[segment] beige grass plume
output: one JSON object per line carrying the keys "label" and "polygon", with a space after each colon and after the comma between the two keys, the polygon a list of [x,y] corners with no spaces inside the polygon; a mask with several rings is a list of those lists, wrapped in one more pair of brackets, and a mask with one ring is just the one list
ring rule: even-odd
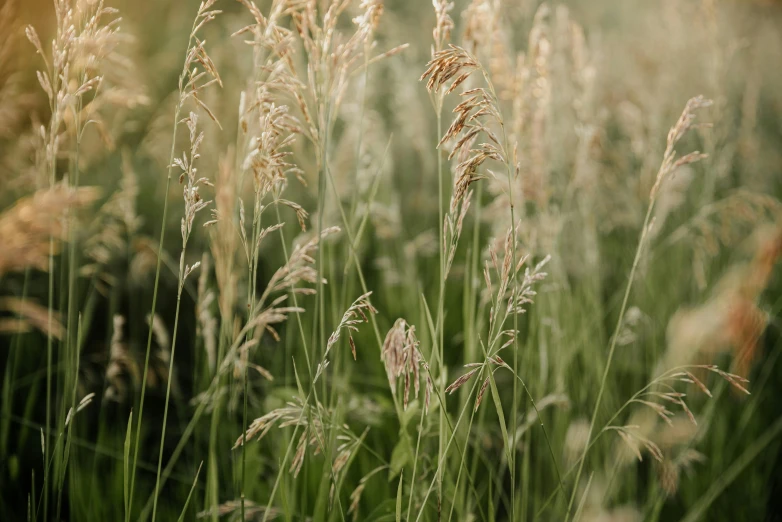
{"label": "beige grass plume", "polygon": [[18,201],[14,206],[0,214],[0,237],[3,247],[0,251],[0,275],[8,272],[21,271],[28,267],[40,270],[48,270],[49,242],[50,236],[58,240],[66,239],[63,220],[68,212],[76,212],[89,206],[98,196],[97,190],[92,188],[71,189],[61,182],[50,189],[42,189],[32,195]]}

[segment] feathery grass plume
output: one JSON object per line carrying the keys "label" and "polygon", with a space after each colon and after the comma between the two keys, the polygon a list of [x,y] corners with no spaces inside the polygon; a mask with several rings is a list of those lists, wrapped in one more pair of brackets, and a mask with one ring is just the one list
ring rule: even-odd
{"label": "feathery grass plume", "polygon": [[[352,75],[363,66],[360,59],[368,49],[366,43],[372,36],[382,13],[382,4],[374,0],[363,0],[359,6],[364,10],[364,14],[353,19],[357,30],[347,38],[337,29],[340,19],[352,0],[334,0],[320,10],[314,0],[303,2],[302,8],[290,11],[307,57],[307,68],[306,81],[297,82],[298,89],[294,92],[305,120],[309,125],[309,137],[323,154],[325,134],[331,129]],[[367,57],[368,64],[401,52],[407,45],[396,47],[377,56]]]}
{"label": "feathery grass plume", "polygon": [[[219,365],[229,365],[241,374],[243,368],[253,368],[270,381],[274,378],[263,367],[249,362],[248,350],[258,344],[261,333],[268,332],[277,341],[281,338],[274,326],[287,320],[288,314],[305,312],[303,308],[296,306],[283,306],[290,296],[286,292],[304,295],[312,295],[316,290],[306,285],[317,283],[317,272],[312,266],[315,262],[314,256],[318,249],[322,240],[340,231],[339,227],[331,227],[324,230],[320,236],[315,236],[295,246],[287,262],[271,276],[262,295],[250,306],[251,313],[245,328],[246,332],[255,331],[255,337],[242,344],[234,356],[227,355]],[[278,225],[270,227],[273,231]]]}
{"label": "feathery grass plume", "polygon": [[121,39],[118,28],[119,20],[116,9],[105,7],[103,0],[92,2],[74,2],[70,0],[54,0],[56,19],[56,32],[51,44],[51,55],[47,57],[44,46],[33,26],[26,26],[25,34],[43,60],[46,69],[37,71],[38,82],[48,98],[51,112],[49,128],[41,126],[40,135],[45,145],[45,167],[42,171],[41,186],[48,175],[48,184],[53,184],[56,174],[56,162],[65,141],[69,139],[80,141],[84,129],[90,123],[98,124],[100,120],[90,106],[96,100],[100,100],[99,89],[103,81],[102,68]]}
{"label": "feathery grass plume", "polygon": [[348,508],[347,515],[352,515],[352,520],[355,522],[358,520],[359,510],[358,510],[361,498],[369,480],[380,472],[385,470],[389,467],[386,464],[375,468],[365,475],[359,480],[359,483],[350,495],[350,503]]}
{"label": "feathery grass plume", "polygon": [[654,200],[663,182],[674,174],[678,168],[699,161],[708,156],[697,151],[689,153],[677,159],[677,152],[675,148],[684,135],[694,128],[711,126],[708,124],[695,124],[696,111],[711,106],[713,102],[700,95],[689,100],[677,122],[670,130],[667,137],[666,147],[661,165],[659,169],[650,193],[650,199]]}
{"label": "feathery grass plume", "polygon": [[369,322],[368,314],[376,314],[377,311],[368,299],[372,292],[369,292],[358,297],[345,312],[338,326],[328,339],[322,360],[318,365],[313,379],[313,383],[317,381],[320,376],[329,364],[328,356],[332,347],[338,342],[343,329],[348,333],[350,349],[354,360],[356,360],[356,346],[352,336],[352,332],[358,332],[358,324]]}
{"label": "feathery grass plume", "polygon": [[670,428],[674,427],[674,413],[667,408],[671,405],[680,408],[692,425],[697,426],[697,419],[686,402],[687,394],[676,390],[675,385],[682,383],[692,385],[711,399],[712,393],[702,379],[697,376],[695,372],[703,372],[715,374],[741,393],[750,394],[746,387],[748,380],[738,375],[724,371],[713,365],[688,365],[676,367],[663,372],[638,391],[622,405],[602,429],[600,433],[615,431],[635,457],[641,462],[641,449],[645,448],[661,465],[665,465],[664,454],[658,445],[651,440],[656,430],[655,422],[622,426],[612,424],[626,409],[635,404],[652,412]]}
{"label": "feathery grass plume", "polygon": [[338,445],[334,452],[336,456],[334,458],[331,467],[331,473],[332,479],[329,491],[329,509],[333,509],[334,499],[337,489],[343,482],[349,466],[357,452],[361,447],[369,428],[366,428],[362,437],[356,437],[351,433],[350,435],[342,434],[337,435],[335,439]]}
{"label": "feathery grass plume", "polygon": [[761,297],[769,285],[771,276],[781,254],[782,236],[777,225],[767,228],[761,227],[752,238],[753,247],[752,260],[739,262],[729,266],[704,302],[693,307],[679,309],[670,320],[667,329],[668,346],[665,356],[660,365],[664,368],[695,362],[710,362],[719,354],[733,351],[732,371],[746,378],[759,353],[760,340],[770,319],[770,314],[761,307]]}
{"label": "feathery grass plume", "polygon": [[571,421],[566,432],[563,448],[563,456],[565,464],[569,467],[574,464],[583,452],[586,447],[589,429],[589,423],[588,419],[578,418]]}
{"label": "feathery grass plume", "polygon": [[[307,445],[316,445],[319,440],[324,440],[323,426],[320,421],[322,417],[314,413],[315,407],[299,397],[294,397],[292,402],[288,402],[285,406],[276,409],[254,420],[246,430],[243,436],[239,436],[232,449],[237,449],[245,442],[249,442],[255,439],[261,440],[276,424],[279,429],[289,426],[300,426],[305,427],[297,446],[296,453],[289,471],[296,476],[300,470]],[[326,413],[322,405],[318,403],[317,407],[322,415]],[[315,435],[315,431],[319,431],[319,435]]]}
{"label": "feathery grass plume", "polygon": [[[53,188],[57,182],[59,153],[73,143],[69,175],[63,178],[63,183],[79,186],[81,140],[90,120],[83,117],[87,106],[98,97],[98,90],[102,82],[101,62],[111,52],[116,40],[118,20],[116,10],[104,6],[103,0],[95,2],[78,2],[74,5],[71,0],[54,0],[55,19],[55,34],[51,44],[51,55],[47,57],[44,47],[33,26],[25,27],[25,33],[44,63],[44,70],[36,71],[38,82],[48,98],[50,113],[48,127],[42,124],[37,132],[40,137],[39,164],[38,186]],[[78,266],[75,243],[69,252],[68,271],[67,314],[66,321],[68,333],[76,334],[78,330],[75,308],[78,291],[76,283]],[[53,346],[51,335],[47,335],[46,402],[46,430],[48,435],[51,419],[51,397]],[[48,262],[49,266],[48,305],[50,319],[54,314],[54,237],[50,235]],[[68,213],[66,229],[69,240],[74,244],[77,232],[73,214]],[[44,470],[44,518],[48,517],[48,504],[49,470],[47,466]],[[63,350],[61,355],[64,361],[72,352],[78,364],[78,350]],[[69,388],[68,379],[78,380],[78,374],[66,372],[65,390]],[[66,348],[79,341],[68,335]],[[62,488],[58,492],[58,518]]]}
{"label": "feathery grass plume", "polygon": [[[446,388],[446,393],[451,394],[470,381],[475,376],[481,374],[484,364],[482,363],[469,363],[464,366],[469,369]],[[492,373],[496,372],[499,368],[511,369],[499,355],[488,357],[487,361],[496,367],[489,369]],[[486,377],[478,391],[475,403],[474,410],[477,410],[481,403],[490,382],[490,378]]]}
{"label": "feathery grass plume", "polygon": [[274,272],[258,302],[264,303],[272,293],[290,290],[298,294],[310,295],[314,293],[314,289],[304,286],[298,286],[302,283],[317,284],[317,270],[311,266],[315,263],[314,255],[323,239],[341,231],[340,227],[334,226],[323,230],[320,236],[316,235],[303,243],[295,246],[287,262]]}
{"label": "feathery grass plume", "polygon": [[[535,285],[544,279],[548,274],[542,271],[550,260],[550,255],[544,258],[533,267],[525,266],[530,258],[529,254],[524,255],[517,259],[517,265],[513,266],[513,250],[517,247],[518,240],[513,237],[513,228],[509,228],[502,243],[503,251],[503,256],[501,265],[497,249],[499,242],[495,241],[489,248],[491,264],[486,260],[483,272],[486,289],[483,300],[491,305],[489,311],[489,323],[491,332],[499,331],[498,336],[508,334],[512,338],[501,347],[504,348],[510,344],[515,333],[501,331],[508,317],[525,313],[527,305],[532,304],[537,293],[534,289]],[[511,287],[510,282],[515,279],[524,267],[524,274],[520,284]],[[496,277],[498,285],[496,291],[492,282],[492,267]]]}
{"label": "feathery grass plume", "polygon": [[0,311],[9,312],[19,317],[15,318],[0,318],[0,334],[15,334],[27,332],[36,329],[59,340],[63,338],[65,329],[60,320],[59,314],[54,314],[53,319],[49,322],[48,309],[29,299],[25,300],[13,297],[0,297]]}
{"label": "feathery grass plume", "polygon": [[[230,158],[231,154],[227,154],[219,161],[217,177],[215,181],[215,203],[212,209],[212,219],[204,225],[209,228],[210,247],[214,263],[215,278],[218,292],[216,297],[221,321],[227,325],[233,324],[234,308],[236,297],[236,286],[238,278],[235,268],[240,233],[245,231],[244,212],[241,212],[238,221],[236,215],[240,200],[238,194],[238,181]],[[215,361],[211,366],[214,370],[217,355],[215,351],[214,357],[208,355],[209,361]],[[208,310],[209,306],[205,305],[200,310]],[[240,229],[237,233],[237,224]]]}
{"label": "feathery grass plume", "polygon": [[[511,157],[500,139],[490,127],[496,126],[504,130],[504,124],[496,94],[488,73],[474,56],[463,48],[451,44],[448,48],[435,53],[420,80],[427,80],[427,88],[430,92],[446,95],[452,92],[478,70],[482,73],[487,87],[474,87],[459,94],[464,99],[452,111],[457,115],[440,140],[438,149],[450,141],[455,141],[448,159],[457,158],[449,213],[444,217],[443,230],[445,239],[443,246],[448,260],[445,266],[444,278],[448,274],[470,202],[469,187],[473,182],[489,177],[478,170],[488,159],[509,166]],[[480,137],[486,140],[476,145]]]}
{"label": "feathery grass plume", "polygon": [[[397,380],[404,375],[403,396],[403,408],[407,408],[409,401],[411,380],[414,388],[414,395],[417,400],[420,389],[420,381],[424,379],[424,413],[428,412],[433,387],[433,383],[429,373],[429,367],[419,349],[420,343],[415,334],[415,326],[407,323],[403,318],[398,318],[384,339],[381,359],[384,363],[392,394],[397,395]],[[424,373],[420,373],[420,368],[425,369]]]}
{"label": "feathery grass plume", "polygon": [[49,266],[50,237],[58,241],[68,239],[63,222],[67,213],[73,214],[87,208],[97,199],[98,191],[94,188],[71,189],[65,183],[59,183],[48,189],[40,189],[32,195],[20,200],[12,207],[0,214],[0,237],[3,247],[0,251],[0,274],[19,271],[29,268],[47,271]]}
{"label": "feathery grass plume", "polygon": [[167,367],[170,361],[171,343],[171,338],[163,320],[160,315],[156,314],[150,320],[150,316],[147,316],[146,320],[147,324],[151,329],[158,348],[156,351],[158,359]]}
{"label": "feathery grass plume", "polygon": [[[488,59],[492,65],[496,60],[504,58],[504,52],[500,45],[496,45],[503,36],[500,25],[501,11],[501,4],[499,0],[472,0],[461,14],[464,24],[464,31],[462,39],[465,46],[469,48],[471,52],[477,56]],[[490,66],[493,78],[495,72],[505,75],[510,71],[501,71]]]}
{"label": "feathery grass plume", "polygon": [[550,14],[550,8],[543,3],[536,13],[529,37],[530,65],[532,69],[527,79],[531,87],[531,99],[527,103],[531,110],[529,117],[530,132],[529,161],[529,175],[523,179],[527,180],[524,194],[531,200],[541,202],[545,200],[547,159],[546,140],[546,131],[551,95],[551,85],[549,63],[551,48],[549,37],[548,18]]}
{"label": "feathery grass plume", "polygon": [[296,478],[303,465],[307,450],[311,446],[315,448],[315,454],[324,453],[322,445],[326,439],[327,430],[335,432],[336,439],[339,443],[330,466],[332,482],[329,497],[332,501],[336,490],[336,486],[349,461],[362,443],[364,436],[358,438],[346,424],[337,425],[332,413],[318,402],[314,406],[297,396],[293,401],[253,421],[244,433],[238,438],[232,449],[243,446],[245,442],[256,438],[260,440],[276,425],[279,429],[291,426],[297,426],[303,428],[296,445],[296,449],[288,471]]}
{"label": "feathery grass plume", "polygon": [[631,425],[625,426],[618,426],[606,428],[616,432],[629,450],[634,454],[639,461],[643,461],[641,449],[646,449],[659,463],[663,463],[663,454],[659,447],[653,442],[647,438],[639,434],[637,430],[639,426]]}

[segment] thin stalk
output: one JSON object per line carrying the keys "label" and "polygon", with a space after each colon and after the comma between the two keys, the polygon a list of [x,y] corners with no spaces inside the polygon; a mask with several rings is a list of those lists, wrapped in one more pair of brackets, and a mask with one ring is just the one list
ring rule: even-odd
{"label": "thin stalk", "polygon": [[[47,337],[46,399],[46,439],[44,451],[44,460],[48,461],[51,443],[51,398],[52,376],[53,339],[52,334],[54,299],[54,264],[55,246],[54,237],[50,235],[49,240],[48,273]],[[59,107],[56,97],[50,97],[50,104],[51,116],[49,128],[49,142],[47,146],[49,174],[49,189],[53,188],[56,182],[56,161],[55,144],[58,131],[57,122]],[[44,471],[43,508],[44,520],[48,520],[48,465]],[[52,84],[52,92],[58,92],[61,78],[51,67],[49,74]]]}
{"label": "thin stalk", "polygon": [[[73,382],[73,388],[71,404],[71,410],[72,414],[67,428],[66,441],[65,440],[66,447],[60,472],[57,501],[56,514],[56,520],[60,520],[62,494],[62,490],[64,486],[64,482],[71,442],[71,433],[76,414],[76,398],[78,383],[79,357],[76,358],[75,378]],[[81,326],[79,321],[77,328],[77,338],[81,337]]]}
{"label": "thin stalk", "polygon": [[640,261],[641,255],[647,234],[648,227],[654,206],[654,199],[652,199],[647,210],[638,244],[621,305],[618,320],[611,339],[609,351],[592,417],[590,423],[585,450],[579,465],[572,491],[565,518],[565,522],[567,522],[570,516],[578,487],[580,477],[582,473],[585,460],[586,453],[590,447],[589,443],[591,439],[606,385],[607,377],[610,370],[617,342],[619,332],[623,322],[637,267]]}
{"label": "thin stalk", "polygon": [[[161,220],[160,235],[158,246],[154,286],[145,358],[142,380],[137,424],[134,443],[133,462],[130,473],[130,490],[129,503],[131,507],[126,516],[125,522],[130,522],[135,484],[135,474],[138,457],[139,446],[145,396],[153,332],[152,325],[156,310],[160,274],[164,243],[169,200],[168,196],[170,188],[174,158],[176,150],[176,136],[181,110],[181,101],[176,107],[174,115],[169,160],[167,170],[166,186],[164,196],[163,216]],[[198,18],[196,16],[189,36],[187,48],[189,52]],[[184,69],[179,78],[179,93],[181,99],[181,87],[188,71]]]}
{"label": "thin stalk", "polygon": [[[443,224],[444,220],[443,197],[444,193],[443,182],[443,162],[441,149],[437,148],[438,204],[439,266],[439,287],[437,311],[437,349],[440,367],[438,383],[441,393],[444,393],[445,383],[444,337],[444,310],[445,288],[445,242]],[[443,442],[445,437],[444,418],[446,411],[442,407],[439,412],[438,427],[438,474],[437,478],[438,488],[438,498],[442,500],[442,461],[444,457]],[[443,97],[438,93],[435,100],[437,117],[437,134],[438,140],[442,135],[442,115]]]}
{"label": "thin stalk", "polygon": [[[241,502],[241,520],[246,520],[245,513],[245,495],[246,473],[246,449],[245,445],[246,441],[246,429],[242,429],[242,446],[241,469],[241,484],[240,488]],[[243,422],[242,427],[247,426],[248,390],[248,376],[249,353],[244,366],[243,385]]]}
{"label": "thin stalk", "polygon": [[[466,467],[465,462],[466,453],[469,446],[469,437],[477,408],[473,408],[468,426],[465,444],[464,448],[461,452],[459,469],[454,487],[454,491],[458,492],[459,485],[462,471]],[[449,512],[448,521],[452,519],[454,508],[456,503],[454,499],[451,504],[451,508]],[[469,404],[469,400],[465,402],[465,406]],[[481,381],[480,379],[476,379],[476,383]]]}
{"label": "thin stalk", "polygon": [[421,410],[416,447],[413,463],[413,468],[411,480],[411,493],[409,497],[407,513],[405,520],[409,521],[410,519],[415,481],[417,469],[418,458],[423,427],[423,422],[425,415],[425,408],[422,407]]}
{"label": "thin stalk", "polygon": [[[162,476],[160,480],[160,486],[161,488],[171,474],[174,465],[178,459],[186,444],[195,429],[197,423],[200,419],[218,389],[220,383],[231,367],[228,363],[234,356],[245,336],[253,325],[248,322],[238,334],[221,359],[222,363],[218,367],[206,392],[204,392],[205,399],[200,401],[192,417],[184,430],[179,442],[173,451],[169,460],[162,472]],[[152,497],[150,497],[139,518],[139,522],[144,522],[148,517],[152,508]],[[189,479],[184,482],[189,482]]]}
{"label": "thin stalk", "polygon": [[[256,289],[257,275],[258,252],[259,244],[258,237],[261,220],[260,209],[260,193],[256,188],[253,212],[253,226],[251,242],[252,251],[251,262],[248,275],[248,281],[251,285],[251,291],[248,292],[248,300],[247,305],[249,312],[249,317],[253,317],[254,313]],[[242,438],[241,474],[240,485],[240,505],[241,520],[245,520],[245,494],[246,472],[246,429],[242,429]],[[247,427],[248,366],[249,364],[249,347],[248,349],[243,371],[243,403],[242,426]]]}
{"label": "thin stalk", "polygon": [[130,480],[129,509],[126,516],[125,522],[130,522],[135,486],[135,473],[137,465],[141,430],[151,347],[153,334],[152,323],[156,310],[163,246],[164,242],[168,209],[168,195],[170,190],[171,178],[176,141],[176,132],[180,114],[180,108],[178,104],[174,117],[174,128],[172,134],[172,143],[164,199],[163,214],[161,222],[160,236],[158,247],[155,277],[147,343],[145,355],[144,368],[142,376],[141,391],[134,443],[133,459],[130,474]]}
{"label": "thin stalk", "polygon": [[[517,270],[516,225],[513,192],[512,174],[513,170],[509,156],[509,143],[504,124],[501,123],[504,142],[510,210],[512,233],[512,262],[514,267],[511,271],[512,283],[512,298],[515,299],[518,289]],[[516,452],[514,448],[510,453],[511,459],[509,463],[511,470],[511,520],[515,522],[515,490]],[[514,374],[518,369],[518,313],[513,313],[513,364]],[[517,386],[514,379],[512,394],[513,392],[511,425],[515,431],[517,424]],[[491,89],[494,94],[493,85]],[[514,434],[514,444],[515,442],[515,432]]]}
{"label": "thin stalk", "polygon": [[[441,474],[442,463],[438,463],[438,467],[423,499],[421,509],[420,509],[416,518],[416,522],[422,519],[421,518],[425,509],[428,498],[434,486],[435,482]],[[470,403],[467,401],[463,406],[448,442],[445,447],[443,454],[446,455],[457,434],[457,429],[460,424],[466,410]],[[481,380],[476,378],[467,397],[471,397],[475,392],[480,381]]]}
{"label": "thin stalk", "polygon": [[[182,251],[180,259],[180,272],[177,299],[171,345],[171,353],[169,361],[169,366],[168,379],[165,398],[163,422],[161,435],[155,488],[154,493],[153,502],[152,521],[154,522],[156,517],[157,501],[159,496],[160,484],[160,474],[161,472],[168,413],[169,409],[169,403],[175,356],[179,317],[182,290],[184,286],[185,262],[185,257],[187,242],[186,238],[183,243]],[[152,318],[150,324],[152,323]]]}

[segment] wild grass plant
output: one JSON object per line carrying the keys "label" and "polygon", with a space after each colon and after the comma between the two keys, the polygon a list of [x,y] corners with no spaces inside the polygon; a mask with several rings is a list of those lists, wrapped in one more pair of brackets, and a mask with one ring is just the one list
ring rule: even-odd
{"label": "wild grass plant", "polygon": [[775,514],[782,413],[778,396],[780,293],[776,265],[782,250],[779,70],[782,12],[775,2],[698,1],[620,2],[297,0],[112,1],[108,0],[5,0],[0,12],[0,122],[0,336],[3,380],[0,422],[0,520],[523,520],[762,520]]}

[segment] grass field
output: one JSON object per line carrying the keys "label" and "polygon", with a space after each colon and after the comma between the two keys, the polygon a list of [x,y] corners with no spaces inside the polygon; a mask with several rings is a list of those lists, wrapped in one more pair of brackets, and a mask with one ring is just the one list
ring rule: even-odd
{"label": "grass field", "polygon": [[173,520],[400,521],[773,521],[782,514],[782,361],[782,281],[778,267],[782,244],[782,4],[749,0],[595,0],[591,1],[479,0],[1,0],[0,5],[0,460],[0,520],[137,521]]}

